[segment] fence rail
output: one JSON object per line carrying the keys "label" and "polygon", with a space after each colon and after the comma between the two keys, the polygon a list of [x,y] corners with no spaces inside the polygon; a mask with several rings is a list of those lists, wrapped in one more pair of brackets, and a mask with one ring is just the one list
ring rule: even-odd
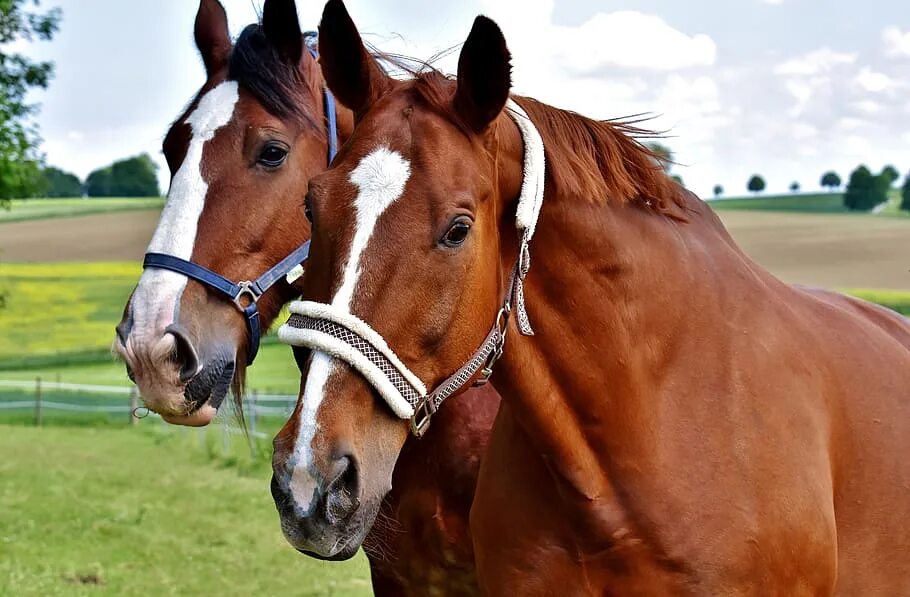
{"label": "fence rail", "polygon": [[[79,384],[55,381],[51,382],[37,378],[33,380],[0,380],[0,389],[22,390],[34,394],[34,398],[29,400],[17,399],[6,400],[0,399],[0,410],[12,410],[35,409],[36,421],[40,423],[42,410],[56,410],[72,412],[122,414],[134,412],[141,405],[139,396],[135,387],[88,384]],[[245,416],[253,420],[261,416],[276,417],[289,415],[295,406],[297,397],[293,395],[263,393],[253,390],[244,395],[243,408]],[[73,402],[60,401],[60,392],[79,395]],[[125,404],[108,403],[115,396],[121,396],[126,398]],[[56,399],[48,400],[47,392],[57,393]],[[103,403],[86,403],[91,398],[100,399]]]}

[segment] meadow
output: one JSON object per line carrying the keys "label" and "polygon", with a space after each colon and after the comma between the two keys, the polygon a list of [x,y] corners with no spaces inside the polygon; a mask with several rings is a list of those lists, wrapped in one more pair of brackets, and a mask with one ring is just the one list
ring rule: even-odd
{"label": "meadow", "polygon": [[[752,211],[765,211],[805,213],[835,213],[852,214],[843,205],[843,193],[837,192],[826,192],[824,193],[793,193],[785,195],[756,195],[748,197],[741,197],[721,198],[710,201],[711,206],[717,211],[741,210]],[[910,217],[910,212],[899,209],[900,199],[899,191],[894,190],[890,193],[888,203],[875,214],[868,214],[889,217]]]}
{"label": "meadow", "polygon": [[269,469],[265,460],[240,468],[235,461],[209,458],[208,449],[189,449],[196,441],[189,430],[184,433],[155,425],[133,429],[103,429],[60,427],[33,428],[0,425],[0,573],[0,594],[22,596],[87,595],[323,595],[354,596],[371,594],[366,563],[361,554],[347,563],[321,563],[297,553],[283,540],[268,489]]}
{"label": "meadow", "polygon": [[0,223],[13,222],[94,214],[151,209],[160,209],[164,203],[164,198],[76,198],[46,199],[12,200],[10,210],[0,210]]}
{"label": "meadow", "polygon": [[[0,595],[292,594],[313,595],[369,595],[367,566],[362,555],[347,563],[320,563],[295,553],[282,539],[268,487],[271,436],[284,420],[279,416],[264,417],[257,422],[261,437],[248,441],[228,413],[219,416],[219,424],[202,430],[175,429],[152,417],[127,428],[127,414],[45,412],[44,427],[34,428],[35,411],[28,408],[0,413]],[[111,202],[112,211],[69,218],[54,210],[26,221],[0,223],[0,250],[8,251],[0,265],[0,292],[6,293],[6,307],[0,313],[0,380],[33,382],[38,377],[46,381],[130,387],[123,366],[109,355],[113,330],[141,270],[138,262],[157,219],[157,208],[118,213]],[[754,259],[785,280],[837,288],[884,305],[910,316],[910,218],[842,213],[839,195],[821,196],[747,198],[712,204],[736,240]],[[250,388],[267,393],[296,395],[300,376],[289,350],[268,336],[247,381]],[[44,390],[43,400],[77,401],[82,405],[126,405],[125,396]],[[32,400],[33,390],[0,386],[0,401]]]}

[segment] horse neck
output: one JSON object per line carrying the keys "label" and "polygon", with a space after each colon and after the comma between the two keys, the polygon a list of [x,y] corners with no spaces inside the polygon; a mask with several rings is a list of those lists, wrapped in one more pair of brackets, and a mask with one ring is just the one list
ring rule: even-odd
{"label": "horse neck", "polygon": [[[586,198],[562,196],[548,176],[548,191],[531,247],[531,268],[525,283],[525,297],[534,336],[521,337],[512,326],[504,355],[493,381],[525,435],[581,496],[598,496],[610,491],[611,458],[648,449],[655,407],[652,399],[661,383],[663,366],[686,344],[692,333],[715,325],[720,308],[719,278],[732,275],[750,275],[750,262],[742,256],[709,208],[694,196],[685,198],[691,210],[689,222],[680,222],[633,203],[594,202]],[[514,141],[501,168],[512,187],[521,154]],[[503,250],[503,268],[511,267],[515,253],[514,245]]]}

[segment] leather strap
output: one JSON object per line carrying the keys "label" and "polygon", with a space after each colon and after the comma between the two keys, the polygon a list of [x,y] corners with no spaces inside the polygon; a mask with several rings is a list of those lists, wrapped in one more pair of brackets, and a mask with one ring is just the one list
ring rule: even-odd
{"label": "leather strap", "polygon": [[[145,255],[143,267],[167,270],[183,275],[219,292],[231,300],[244,315],[250,339],[247,362],[251,365],[259,351],[262,334],[260,316],[257,304],[260,297],[295,267],[308,259],[310,241],[307,241],[277,264],[268,270],[254,281],[236,283],[198,264],[171,255],[151,252]],[[248,302],[244,304],[244,295]]]}

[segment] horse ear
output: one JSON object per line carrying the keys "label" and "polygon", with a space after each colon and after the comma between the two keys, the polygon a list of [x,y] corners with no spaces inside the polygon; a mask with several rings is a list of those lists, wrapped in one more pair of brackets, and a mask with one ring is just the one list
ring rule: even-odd
{"label": "horse ear", "polygon": [[391,86],[391,79],[383,71],[366,49],[358,31],[342,0],[329,0],[325,6],[319,28],[319,52],[323,75],[330,90],[341,103],[353,111],[358,117]]}
{"label": "horse ear", "polygon": [[226,12],[218,0],[201,0],[196,17],[194,31],[195,43],[201,55],[207,74],[212,75],[226,66],[231,49],[231,43]]}
{"label": "horse ear", "polygon": [[483,133],[503,109],[508,100],[511,87],[511,55],[507,47],[504,35],[496,23],[487,17],[478,16],[475,20],[471,31],[459,56],[457,86],[453,102],[455,112],[471,129],[478,133]]}
{"label": "horse ear", "polygon": [[301,28],[299,22],[295,0],[265,0],[262,18],[262,25],[265,36],[278,51],[279,55],[289,63],[294,65],[298,64],[303,54],[304,46]]}

